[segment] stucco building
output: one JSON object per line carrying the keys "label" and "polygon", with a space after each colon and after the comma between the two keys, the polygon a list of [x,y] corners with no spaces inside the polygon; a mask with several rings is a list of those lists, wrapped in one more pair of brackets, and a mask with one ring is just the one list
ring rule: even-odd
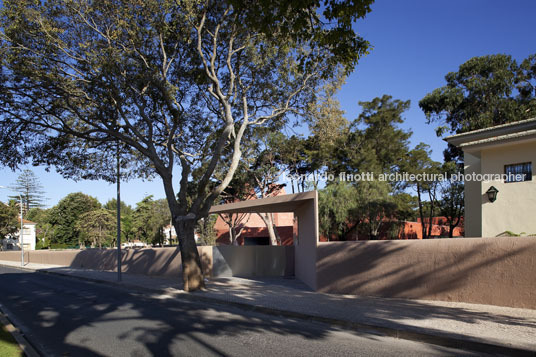
{"label": "stucco building", "polygon": [[[22,242],[25,250],[36,250],[36,223],[23,219],[23,238]],[[16,232],[10,237],[6,238],[2,240],[2,250],[20,250],[20,243],[19,239],[20,233],[20,229]],[[20,217],[17,222],[20,226]]]}
{"label": "stucco building", "polygon": [[[238,245],[269,245],[269,233],[263,220],[255,213],[245,213],[243,221],[237,230],[241,229],[241,233],[237,240]],[[287,212],[272,213],[273,218],[273,222],[281,240],[281,245],[293,245],[294,219],[293,213]],[[214,226],[217,236],[217,244],[231,244],[228,225],[219,214]]]}
{"label": "stucco building", "polygon": [[527,235],[536,234],[536,183],[532,175],[533,166],[536,161],[536,118],[506,124],[447,137],[446,142],[461,148],[464,153],[465,205],[465,237],[493,237],[508,231],[518,234]]}

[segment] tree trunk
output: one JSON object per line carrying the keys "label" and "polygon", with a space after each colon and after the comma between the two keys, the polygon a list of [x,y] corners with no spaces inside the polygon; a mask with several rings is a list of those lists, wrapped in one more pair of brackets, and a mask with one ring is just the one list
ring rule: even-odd
{"label": "tree trunk", "polygon": [[433,202],[434,202],[431,196],[432,195],[429,195],[430,201],[430,210],[429,217],[428,232],[427,236],[429,239],[432,235],[432,230],[434,211],[434,206]]}
{"label": "tree trunk", "polygon": [[192,219],[179,221],[175,220],[174,225],[178,235],[181,255],[182,271],[184,286],[184,291],[193,291],[205,288],[204,281],[204,277],[202,269],[201,260],[198,253],[197,246],[195,242],[194,232],[196,220]]}
{"label": "tree trunk", "polygon": [[[201,262],[195,241],[195,224],[200,217],[194,212],[187,215],[185,209],[186,203],[184,197],[181,201],[182,206],[177,202],[177,198],[173,189],[171,174],[160,174],[164,185],[166,197],[179,243],[179,247],[181,254],[182,275],[185,291],[193,291],[205,288],[204,281],[204,277]],[[185,184],[181,180],[181,185]]]}
{"label": "tree trunk", "polygon": [[419,184],[417,184],[418,205],[419,209],[419,215],[421,219],[421,223],[422,239],[426,239],[427,238],[426,233],[426,228],[424,220],[424,216],[422,204],[421,193],[421,189]]}
{"label": "tree trunk", "polygon": [[270,245],[275,246],[280,245],[281,240],[278,233],[276,228],[273,222],[273,218],[272,213],[258,213],[258,214],[266,225],[270,240]]}
{"label": "tree trunk", "polygon": [[237,235],[236,230],[234,226],[230,226],[229,229],[230,238],[231,242],[231,245],[236,246],[238,246],[238,240],[237,240],[239,235]]}

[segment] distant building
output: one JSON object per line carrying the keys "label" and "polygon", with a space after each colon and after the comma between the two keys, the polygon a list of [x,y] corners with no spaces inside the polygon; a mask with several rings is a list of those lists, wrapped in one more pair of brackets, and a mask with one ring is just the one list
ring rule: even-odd
{"label": "distant building", "polygon": [[[23,244],[25,250],[35,250],[36,246],[36,223],[23,219]],[[2,240],[2,250],[20,250],[20,242],[19,238],[20,234],[20,228],[19,231],[15,233],[11,236]],[[17,222],[20,226],[20,217]]]}
{"label": "distant building", "polygon": [[[172,224],[163,227],[164,246],[165,245],[178,245],[178,240],[175,228]],[[198,232],[194,233],[194,238],[196,243],[200,243],[200,238]]]}
{"label": "distant building", "polygon": [[493,237],[509,231],[514,233],[527,235],[536,234],[536,221],[535,217],[536,197],[536,183],[532,175],[533,165],[536,161],[536,118],[492,127],[451,136],[444,139],[449,143],[462,149],[464,153],[465,203],[465,237]]}
{"label": "distant building", "polygon": [[[252,214],[247,214],[238,226],[237,230],[241,229],[241,233],[237,240],[238,245],[270,245],[268,230],[265,223],[256,213]],[[281,240],[281,245],[293,245],[294,233],[294,213],[284,212],[282,213],[273,213],[273,222]],[[226,245],[231,244],[229,226],[222,218],[219,214],[214,226],[217,237],[216,243]],[[286,195],[285,188],[281,187],[273,191],[272,196]],[[254,196],[252,199],[256,199]]]}
{"label": "distant building", "polygon": [[[417,218],[417,221],[403,221],[389,220],[387,217],[382,224],[377,239],[380,240],[394,240],[423,239],[422,228],[422,222],[420,218]],[[430,238],[445,238],[449,236],[449,228],[446,217],[433,217]],[[345,240],[349,241],[364,240],[370,240],[370,235],[366,232],[360,231],[356,225],[354,228],[349,231],[345,237]],[[464,236],[464,222],[463,216],[457,227],[453,228],[453,237],[455,238]],[[327,237],[320,235],[319,240],[326,243],[328,241]],[[424,219],[427,228],[429,219],[425,218]]]}
{"label": "distant building", "polygon": [[173,243],[178,244],[177,235],[175,229],[173,225],[170,224],[164,227],[163,226],[164,245],[169,245]]}
{"label": "distant building", "polygon": [[[243,230],[237,240],[238,245],[270,245],[268,230],[263,220],[256,214],[250,214],[244,219],[244,223],[237,228]],[[273,218],[274,224],[281,239],[281,245],[293,245],[294,217],[293,213],[273,213]],[[217,237],[216,242],[219,244],[231,244],[229,228],[228,224],[219,215],[214,226]]]}

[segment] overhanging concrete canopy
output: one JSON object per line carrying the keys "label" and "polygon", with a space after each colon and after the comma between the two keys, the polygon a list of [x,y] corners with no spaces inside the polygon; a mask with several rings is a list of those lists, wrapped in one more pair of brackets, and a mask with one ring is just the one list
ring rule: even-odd
{"label": "overhanging concrete canopy", "polygon": [[236,202],[214,206],[211,209],[209,213],[213,214],[226,213],[264,213],[287,212],[294,212],[302,205],[310,203],[311,200],[316,200],[317,195],[315,190],[296,194],[290,194],[258,199]]}
{"label": "overhanging concrete canopy", "polygon": [[316,264],[318,237],[318,195],[317,191],[311,191],[302,193],[282,195],[267,198],[243,201],[214,206],[210,209],[209,213],[213,214],[228,213],[226,214],[239,213],[262,213],[285,212],[293,212],[298,221],[298,236],[295,242],[295,276],[301,280],[315,291],[317,283],[316,274]]}

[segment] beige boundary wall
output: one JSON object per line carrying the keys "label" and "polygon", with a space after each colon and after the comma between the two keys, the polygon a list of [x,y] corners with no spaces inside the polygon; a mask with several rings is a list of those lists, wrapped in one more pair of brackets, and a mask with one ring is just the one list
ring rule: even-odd
{"label": "beige boundary wall", "polygon": [[294,246],[226,246],[222,245],[213,247],[212,254],[212,276],[217,277],[229,277],[233,276],[242,277],[263,277],[286,276],[294,276]]}
{"label": "beige boundary wall", "polygon": [[[234,276],[250,277],[257,276],[294,276],[294,247],[246,246],[242,247],[228,246],[202,246],[198,248],[204,272],[207,277]],[[116,271],[117,263],[117,251],[113,249],[88,249],[86,250],[64,250],[52,251],[42,250],[25,252],[25,263],[49,264],[68,267],[109,271]],[[168,277],[179,277],[181,269],[180,251],[176,248],[151,248],[147,249],[122,249],[122,271],[126,273]],[[20,250],[11,252],[0,252],[0,260],[13,261],[19,262],[21,258]],[[213,257],[216,258],[213,266]]]}
{"label": "beige boundary wall", "polygon": [[[367,241],[319,243],[317,249],[316,278],[317,290],[328,293],[476,303],[536,309],[536,237],[497,237],[493,238],[468,238],[401,241]],[[258,276],[290,276],[294,274],[294,247],[280,247],[248,246],[242,247],[220,246],[216,247],[198,247],[206,276],[224,277],[229,276],[253,277]],[[176,248],[158,248],[154,249],[123,249],[123,272],[168,277],[180,277],[180,254]],[[114,271],[116,267],[116,250],[88,250],[81,251],[74,250],[58,251],[25,251],[25,262]],[[20,261],[20,251],[0,252],[0,260]]]}
{"label": "beige boundary wall", "polygon": [[436,239],[412,241],[376,241],[319,243],[317,250],[317,290],[322,292],[370,296],[463,302],[536,309],[536,237],[497,237],[487,238]]}

